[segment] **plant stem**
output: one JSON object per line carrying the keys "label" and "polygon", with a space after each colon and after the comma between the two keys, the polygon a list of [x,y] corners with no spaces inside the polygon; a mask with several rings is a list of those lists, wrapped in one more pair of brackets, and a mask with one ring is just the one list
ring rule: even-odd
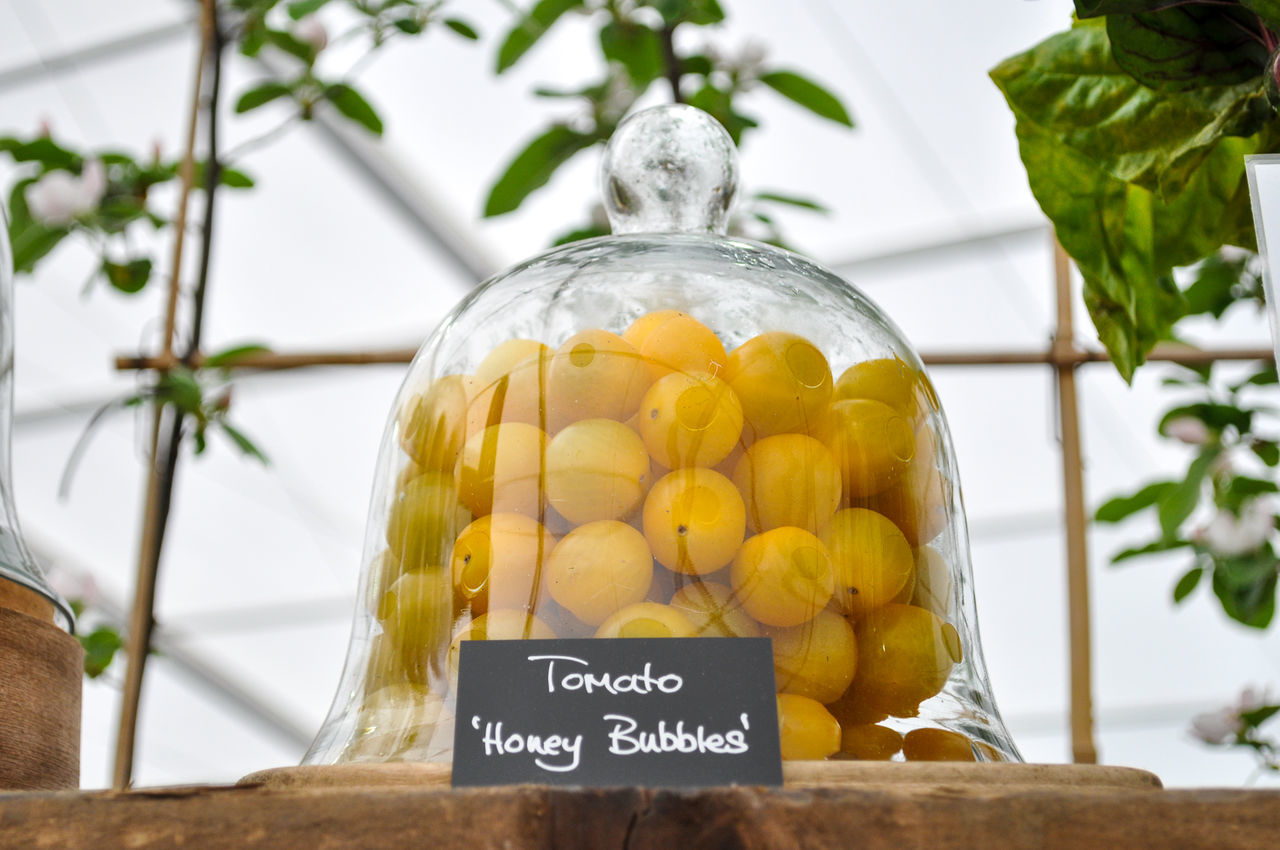
{"label": "plant stem", "polygon": [[207,117],[207,149],[205,199],[201,236],[201,253],[197,283],[193,296],[193,315],[190,341],[183,361],[189,366],[199,351],[212,249],[215,206],[222,168],[218,153],[218,106],[220,98],[224,39],[218,25],[215,8],[209,37],[211,44],[211,83],[208,101],[205,105]]}
{"label": "plant stem", "polygon": [[664,62],[665,76],[670,86],[673,103],[684,103],[680,86],[683,65],[674,48],[674,37],[675,25],[662,27],[659,33]]}

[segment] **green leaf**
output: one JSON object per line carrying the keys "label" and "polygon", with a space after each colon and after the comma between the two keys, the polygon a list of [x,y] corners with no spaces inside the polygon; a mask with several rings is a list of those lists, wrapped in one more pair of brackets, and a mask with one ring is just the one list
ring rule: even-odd
{"label": "green leaf", "polygon": [[1210,447],[1201,451],[1190,465],[1185,479],[1164,495],[1159,504],[1157,513],[1163,536],[1167,540],[1176,539],[1179,527],[1191,514],[1201,499],[1203,487],[1209,467],[1222,451],[1217,447]]}
{"label": "green leaf", "polygon": [[830,209],[818,202],[811,199],[774,192],[757,192],[753,197],[758,200],[789,205],[829,215]]}
{"label": "green leaf", "polygon": [[329,2],[329,0],[296,0],[287,4],[286,9],[289,16],[296,21],[308,15],[315,13]]}
{"label": "green leaf", "polygon": [[256,459],[264,465],[269,465],[269,459],[261,449],[241,431],[222,419],[220,423],[222,429],[242,453]]}
{"label": "green leaf", "polygon": [[443,20],[444,25],[454,32],[467,39],[472,40],[478,40],[480,37],[479,32],[466,22],[456,18],[447,18]]}
{"label": "green leaf", "polygon": [[147,258],[141,258],[122,263],[117,263],[104,259],[101,268],[111,286],[121,292],[128,294],[133,294],[142,290],[148,282],[152,271],[152,261]]}
{"label": "green leaf", "polygon": [[45,170],[60,169],[80,173],[84,160],[80,155],[61,146],[48,137],[41,137],[25,142],[11,137],[4,140],[4,145],[0,149],[8,152],[16,163],[39,162]]}
{"label": "green leaf", "polygon": [[794,72],[788,71],[775,71],[760,75],[760,81],[782,95],[820,116],[849,127],[854,127],[853,122],[845,108],[837,97],[816,83]]}
{"label": "green leaf", "polygon": [[1184,291],[1187,302],[1186,315],[1210,314],[1217,320],[1236,300],[1235,288],[1246,271],[1248,260],[1244,258],[1227,258],[1219,254],[1215,254],[1196,265],[1194,282]]}
{"label": "green leaf", "polygon": [[392,21],[393,26],[400,31],[409,35],[417,35],[424,31],[424,24],[415,17],[407,17]]}
{"label": "green leaf", "polygon": [[197,379],[188,369],[175,369],[162,375],[157,382],[155,394],[160,401],[171,404],[178,410],[186,414],[196,416],[198,420],[203,420],[203,391]]}
{"label": "green leaf", "polygon": [[279,98],[292,95],[292,87],[272,80],[261,84],[243,93],[238,99],[234,107],[234,113],[241,114],[248,112]]}
{"label": "green leaf", "polygon": [[1181,603],[1198,585],[1204,573],[1204,569],[1200,567],[1195,567],[1184,574],[1177,583],[1173,591],[1173,600],[1175,604]]}
{"label": "green leaf", "polygon": [[318,52],[317,48],[312,44],[303,41],[288,32],[277,30],[267,29],[266,38],[271,45],[309,65],[313,63]]}
{"label": "green leaf", "polygon": [[237,361],[248,355],[268,353],[272,350],[264,344],[249,343],[231,347],[207,356],[204,360],[203,365],[210,368],[223,368],[237,365]]}
{"label": "green leaf", "polygon": [[381,136],[384,128],[381,120],[377,113],[364,97],[348,84],[339,83],[329,86],[325,91],[325,96],[342,115],[362,126],[374,135]]}
{"label": "green leaf", "polygon": [[1168,496],[1179,485],[1172,481],[1151,482],[1132,495],[1112,498],[1097,509],[1094,517],[1097,522],[1115,523],[1155,504]]}
{"label": "green leaf", "polygon": [[622,64],[636,89],[642,89],[654,80],[662,76],[665,69],[665,61],[661,41],[657,33],[647,26],[628,21],[612,20],[602,28],[599,35],[602,51],[605,58]]}
{"label": "green leaf", "polygon": [[1243,7],[1202,4],[1187,4],[1141,13],[1108,16],[1106,28],[1116,63],[1142,84],[1154,89],[1176,91],[1211,85],[1226,85],[1259,80],[1267,63],[1268,51],[1261,41],[1257,17]]}
{"label": "green leaf", "polygon": [[256,185],[254,179],[244,172],[237,169],[222,166],[219,171],[219,179],[221,184],[230,188],[245,189],[252,188]]}
{"label": "green leaf", "polygon": [[96,678],[104,673],[111,663],[116,653],[123,648],[123,641],[116,629],[106,626],[101,626],[86,634],[77,634],[77,638],[84,650],[84,673],[90,678]]}
{"label": "green leaf", "polygon": [[1106,31],[1098,27],[1078,27],[1048,38],[1030,50],[1003,62],[990,73],[1022,125],[1025,121],[1041,127],[1060,145],[1076,150],[1089,165],[1119,180],[1157,192],[1166,203],[1178,195],[1224,135],[1251,135],[1271,113],[1262,87],[1257,80],[1234,85],[1208,86],[1181,93],[1155,91],[1139,83],[1114,61]]}
{"label": "green leaf", "polygon": [[1185,302],[1168,272],[1214,252],[1223,244],[1251,245],[1253,240],[1248,194],[1243,178],[1243,156],[1258,148],[1257,140],[1222,138],[1176,200],[1163,204],[1149,191],[1114,179],[1047,130],[1021,116],[1016,123],[1020,149],[1033,194],[1054,225],[1058,239],[1078,265],[1085,280],[1084,298],[1099,335],[1121,375],[1128,381],[1154,345],[1169,336],[1171,327],[1185,310]]}
{"label": "green leaf", "polygon": [[1249,446],[1260,460],[1269,467],[1275,467],[1280,464],[1280,445],[1273,441],[1256,440]]}
{"label": "green leaf", "polygon": [[1255,729],[1280,712],[1280,705],[1267,705],[1251,711],[1241,712],[1240,717],[1247,726]]}
{"label": "green leaf", "polygon": [[53,250],[71,231],[65,226],[49,226],[34,220],[31,215],[25,199],[26,188],[35,183],[35,179],[26,179],[17,182],[12,188],[9,198],[9,230],[8,235],[13,255],[13,266],[16,274],[32,273],[37,262]]}
{"label": "green leaf", "polygon": [[1179,539],[1173,540],[1157,540],[1141,546],[1127,548],[1114,555],[1111,560],[1112,564],[1117,564],[1133,558],[1170,551],[1191,546],[1191,541]]}
{"label": "green leaf", "polygon": [[1227,570],[1219,568],[1214,571],[1212,585],[1225,613],[1230,617],[1247,626],[1258,629],[1266,629],[1274,615],[1277,578],[1274,572],[1262,581],[1238,583],[1232,578]]}
{"label": "green leaf", "polygon": [[1252,412],[1229,404],[1210,402],[1199,402],[1194,404],[1176,406],[1165,413],[1159,422],[1158,431],[1163,434],[1169,422],[1175,419],[1187,417],[1197,419],[1205,424],[1211,430],[1220,433],[1231,426],[1241,433],[1247,433],[1251,430]]}
{"label": "green leaf", "polygon": [[703,110],[717,119],[728,132],[736,146],[741,143],[742,134],[748,129],[758,126],[756,120],[735,111],[731,94],[720,89],[708,80],[704,85],[690,96],[687,101],[691,105]]}
{"label": "green leaf", "polygon": [[1241,0],[1241,5],[1253,11],[1272,32],[1280,31],[1280,0]]}
{"label": "green leaf", "polygon": [[717,0],[652,0],[650,4],[659,11],[668,27],[687,22],[696,25],[709,25],[722,22],[725,18],[723,10]]}
{"label": "green leaf", "polygon": [[491,189],[483,211],[486,217],[500,215],[516,209],[530,193],[546,184],[554,172],[574,155],[598,141],[595,136],[577,132],[564,125],[555,125],[534,139],[517,155]]}
{"label": "green leaf", "polygon": [[1169,5],[1168,0],[1074,0],[1076,16],[1080,18],[1089,18],[1105,15],[1141,12],[1164,7]]}
{"label": "green leaf", "polygon": [[572,10],[584,7],[583,0],[538,0],[531,10],[523,16],[507,34],[500,47],[497,58],[496,73],[500,74],[516,63],[548,30],[564,14]]}

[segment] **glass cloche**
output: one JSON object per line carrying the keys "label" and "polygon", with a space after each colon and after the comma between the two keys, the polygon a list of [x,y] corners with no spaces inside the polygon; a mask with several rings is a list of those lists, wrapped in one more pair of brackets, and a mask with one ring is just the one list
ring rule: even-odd
{"label": "glass cloche", "polygon": [[379,459],[369,517],[359,598],[346,665],[333,706],[305,763],[451,761],[458,648],[463,640],[499,639],[768,636],[772,639],[783,759],[1020,761],[993,701],[979,643],[964,515],[948,426],[921,360],[894,324],[858,288],[797,254],[723,235],[737,180],[733,143],[713,118],[689,106],[664,106],[638,113],[620,125],[602,160],[602,189],[614,234],[549,251],[489,280],[464,299],[423,344],[393,405]]}

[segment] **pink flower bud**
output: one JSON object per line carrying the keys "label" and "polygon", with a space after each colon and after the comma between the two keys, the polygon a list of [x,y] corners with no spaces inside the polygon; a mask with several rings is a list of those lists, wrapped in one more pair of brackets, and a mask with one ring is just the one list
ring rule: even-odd
{"label": "pink flower bud", "polygon": [[297,21],[292,28],[292,33],[298,40],[310,45],[317,54],[325,48],[328,42],[327,29],[316,15],[308,15]]}
{"label": "pink flower bud", "polygon": [[1173,438],[1190,445],[1204,445],[1211,437],[1210,431],[1204,423],[1198,419],[1188,416],[1182,416],[1169,420],[1164,426],[1163,431],[1164,435]]}

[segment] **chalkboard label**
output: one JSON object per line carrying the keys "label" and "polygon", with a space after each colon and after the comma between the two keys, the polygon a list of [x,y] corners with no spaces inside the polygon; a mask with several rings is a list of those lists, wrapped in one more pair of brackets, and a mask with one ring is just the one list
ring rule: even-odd
{"label": "chalkboard label", "polygon": [[729,784],[781,785],[782,779],[771,645],[767,638],[710,638],[509,640],[461,642],[452,780],[454,787],[528,783],[581,786],[703,787]]}

